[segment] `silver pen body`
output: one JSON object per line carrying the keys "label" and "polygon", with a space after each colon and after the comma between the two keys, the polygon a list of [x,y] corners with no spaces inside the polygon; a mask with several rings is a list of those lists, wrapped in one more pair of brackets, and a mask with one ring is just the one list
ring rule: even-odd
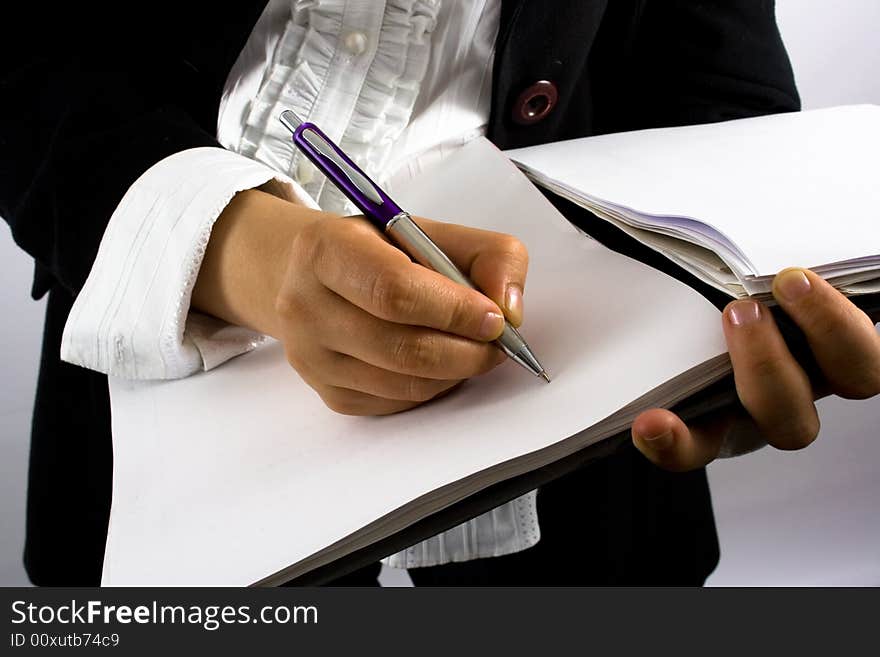
{"label": "silver pen body", "polygon": [[[402,211],[387,223],[385,230],[390,238],[418,263],[430,268],[463,286],[478,289],[412,219],[408,213]],[[549,382],[549,377],[520,334],[506,319],[503,332],[496,342],[500,349],[510,358],[534,374],[543,378]]]}

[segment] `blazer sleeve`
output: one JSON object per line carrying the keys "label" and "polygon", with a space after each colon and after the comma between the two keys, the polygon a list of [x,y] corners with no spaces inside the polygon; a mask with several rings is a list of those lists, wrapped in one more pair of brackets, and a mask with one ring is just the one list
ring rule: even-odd
{"label": "blazer sleeve", "polygon": [[629,87],[638,89],[638,96],[630,101],[640,115],[639,123],[646,127],[696,124],[799,110],[800,102],[791,65],[776,23],[775,1],[769,0],[643,0],[637,41],[634,45],[635,70],[640,82]]}
{"label": "blazer sleeve", "polygon": [[[206,75],[177,47],[188,37],[193,44],[201,39],[190,31],[197,24],[181,16],[166,22],[174,27],[162,29],[162,20],[121,14],[114,20],[80,4],[67,16],[36,2],[47,16],[23,18],[16,23],[19,36],[0,60],[0,202],[0,213],[10,226],[14,240],[37,262],[32,296],[39,297],[56,283],[76,295],[87,277],[108,220],[129,186],[147,169],[169,155],[194,147],[218,145],[215,136],[216,111],[223,77]],[[226,54],[229,66],[237,54],[232,47]],[[161,15],[161,2],[152,7]]]}

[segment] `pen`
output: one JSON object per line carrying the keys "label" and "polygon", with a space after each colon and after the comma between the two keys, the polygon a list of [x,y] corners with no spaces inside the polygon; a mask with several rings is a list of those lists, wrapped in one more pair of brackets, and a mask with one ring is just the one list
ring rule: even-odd
{"label": "pen", "polygon": [[[443,251],[421,230],[408,213],[403,210],[380,188],[335,144],[314,124],[304,121],[291,110],[286,110],[280,114],[280,121],[293,133],[293,142],[314,165],[381,231],[390,237],[393,242],[418,263],[434,270],[459,284],[474,289],[478,289],[455,265]],[[504,330],[495,343],[507,356],[535,375],[542,377],[548,384],[551,379],[518,331],[505,319]]]}

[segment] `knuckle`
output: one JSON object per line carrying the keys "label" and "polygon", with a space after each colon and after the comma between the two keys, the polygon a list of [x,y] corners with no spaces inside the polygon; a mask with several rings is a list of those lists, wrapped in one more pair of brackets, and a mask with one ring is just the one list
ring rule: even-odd
{"label": "knuckle", "polygon": [[465,331],[470,327],[474,326],[475,322],[475,311],[467,298],[457,297],[449,306],[448,314],[446,318],[446,326],[442,327],[444,330],[454,332],[461,331]]}
{"label": "knuckle", "polygon": [[302,327],[311,324],[314,318],[314,307],[305,300],[302,290],[296,286],[282,287],[275,296],[273,308],[276,317],[281,320],[281,324],[289,328],[296,326]]}
{"label": "knuckle", "polygon": [[805,295],[807,296],[794,302],[799,322],[814,326],[816,328],[821,328],[823,324],[827,324],[829,316],[835,317],[838,313],[839,307],[833,304],[829,304],[825,298],[818,298],[814,295]]}
{"label": "knuckle", "polygon": [[326,230],[326,222],[319,221],[308,224],[301,229],[296,235],[291,246],[292,263],[314,263],[320,260],[323,251],[324,237]]}
{"label": "knuckle", "polygon": [[516,237],[509,235],[503,235],[499,246],[503,259],[513,264],[514,268],[521,271],[524,274],[528,268],[529,260],[529,254],[526,245]]}
{"label": "knuckle", "polygon": [[400,272],[391,268],[384,268],[377,273],[373,279],[369,295],[372,307],[379,316],[391,320],[409,316],[418,303],[417,294],[415,294],[411,280]]}
{"label": "knuckle", "polygon": [[393,351],[394,362],[405,371],[418,372],[426,372],[432,370],[438,362],[437,351],[433,340],[423,335],[416,336],[406,335],[398,340],[395,345]]}
{"label": "knuckle", "polygon": [[335,226],[344,231],[346,235],[353,235],[359,238],[375,239],[377,234],[375,229],[363,215],[357,214],[343,217],[334,222]]}
{"label": "knuckle", "polygon": [[502,242],[502,247],[504,251],[522,261],[527,262],[529,257],[527,248],[524,243],[514,236],[504,234]]}
{"label": "knuckle", "polygon": [[777,376],[784,366],[784,359],[782,355],[774,353],[766,353],[752,356],[748,366],[752,376],[762,380],[772,379]]}
{"label": "knuckle", "polygon": [[809,298],[800,303],[798,311],[797,321],[812,340],[822,344],[832,344],[839,340],[840,335],[855,335],[864,330],[865,326],[866,315],[848,301],[840,297],[839,293],[833,292],[834,296],[830,299],[825,295]]}
{"label": "knuckle", "polygon": [[279,292],[274,301],[274,311],[276,316],[281,319],[287,321],[291,320],[299,315],[300,305],[295,296],[284,292]]}
{"label": "knuckle", "polygon": [[340,246],[340,239],[345,239],[345,233],[340,231],[340,222],[332,219],[322,219],[308,224],[298,233],[292,248],[293,266],[309,270],[321,281],[332,280],[338,278],[340,266],[339,262]]}

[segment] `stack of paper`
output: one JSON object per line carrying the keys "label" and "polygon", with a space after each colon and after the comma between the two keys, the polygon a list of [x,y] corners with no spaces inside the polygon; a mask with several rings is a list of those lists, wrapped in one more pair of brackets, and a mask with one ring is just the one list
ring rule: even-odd
{"label": "stack of paper", "polygon": [[880,153],[880,106],[849,106],[697,126],[611,134],[515,150],[506,152],[534,182],[586,208],[661,253],[701,279],[735,297],[768,294],[774,274],[791,265],[811,268],[847,295],[880,291],[880,181],[877,158]]}

